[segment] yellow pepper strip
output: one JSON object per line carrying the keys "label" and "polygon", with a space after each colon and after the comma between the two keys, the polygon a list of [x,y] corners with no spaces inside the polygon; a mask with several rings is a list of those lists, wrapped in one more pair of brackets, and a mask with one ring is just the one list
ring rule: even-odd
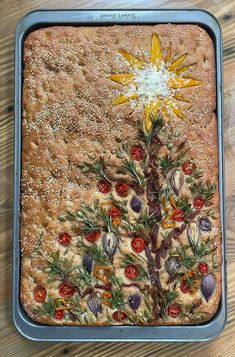
{"label": "yellow pepper strip", "polygon": [[94,274],[97,279],[102,281],[106,284],[108,282],[112,272],[112,268],[111,266],[107,266],[95,265],[94,270]]}
{"label": "yellow pepper strip", "polygon": [[171,46],[169,46],[167,50],[167,51],[164,61],[166,63],[170,62],[171,56]]}
{"label": "yellow pepper strip", "polygon": [[186,103],[191,103],[191,100],[187,99],[180,94],[178,93],[174,93],[173,98],[177,99],[179,101],[188,102]]}
{"label": "yellow pepper strip", "polygon": [[161,221],[161,227],[164,229],[174,228],[175,226],[175,222],[167,223],[167,220],[169,219],[165,219],[162,223]]}
{"label": "yellow pepper strip", "polygon": [[150,55],[150,63],[155,64],[159,64],[162,59],[162,55],[160,42],[158,36],[155,34],[153,34],[152,37],[152,41]]}
{"label": "yellow pepper strip", "polygon": [[152,101],[145,105],[144,112],[144,129],[146,133],[150,132],[152,128],[153,124],[153,122],[152,120],[158,113],[160,105],[160,99],[156,97],[156,101]]}
{"label": "yellow pepper strip", "polygon": [[112,225],[115,227],[119,226],[121,223],[121,218],[119,217],[114,217],[112,220]]}
{"label": "yellow pepper strip", "polygon": [[169,79],[168,85],[170,89],[177,89],[190,87],[194,86],[198,86],[198,85],[202,84],[202,81],[191,78],[181,77],[173,77]]}
{"label": "yellow pepper strip", "polygon": [[134,94],[130,96],[122,95],[113,100],[113,102],[111,102],[115,105],[120,104],[127,102],[131,100],[137,99],[140,96],[136,93],[134,93]]}
{"label": "yellow pepper strip", "polygon": [[165,212],[168,212],[169,210],[168,206],[167,208],[166,200],[164,197],[162,200],[162,204]]}
{"label": "yellow pepper strip", "polygon": [[62,298],[59,298],[55,300],[55,310],[62,310],[67,309],[67,310],[71,308],[68,305],[68,301],[66,301],[66,300]]}
{"label": "yellow pepper strip", "polygon": [[172,62],[168,68],[168,71],[173,72],[177,70],[178,70],[179,66],[184,62],[187,56],[187,53],[183,55],[178,58]]}
{"label": "yellow pepper strip", "polygon": [[125,86],[131,84],[132,80],[134,76],[135,75],[130,73],[126,73],[124,74],[117,74],[111,75],[108,77],[109,79]]}
{"label": "yellow pepper strip", "polygon": [[173,197],[170,196],[169,199],[171,205],[176,211],[177,207],[173,198]]}
{"label": "yellow pepper strip", "polygon": [[139,68],[140,70],[143,66],[143,62],[124,50],[121,50],[119,51],[125,59],[129,62],[131,66],[135,66]]}
{"label": "yellow pepper strip", "polygon": [[183,118],[183,115],[177,102],[171,99],[165,98],[163,101],[163,102],[167,108],[168,110],[172,111],[175,115],[181,119]]}

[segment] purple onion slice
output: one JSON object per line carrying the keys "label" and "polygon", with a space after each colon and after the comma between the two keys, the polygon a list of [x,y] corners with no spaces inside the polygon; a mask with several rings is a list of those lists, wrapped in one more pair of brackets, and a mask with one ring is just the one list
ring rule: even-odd
{"label": "purple onion slice", "polygon": [[137,310],[139,307],[141,302],[141,298],[139,294],[132,294],[134,295],[130,295],[128,298],[128,301],[129,305],[133,311],[137,311]]}
{"label": "purple onion slice", "polygon": [[201,281],[201,289],[202,293],[204,296],[207,302],[208,302],[213,293],[215,289],[215,286],[216,282],[215,277],[213,273],[210,273],[204,276],[203,277]]}

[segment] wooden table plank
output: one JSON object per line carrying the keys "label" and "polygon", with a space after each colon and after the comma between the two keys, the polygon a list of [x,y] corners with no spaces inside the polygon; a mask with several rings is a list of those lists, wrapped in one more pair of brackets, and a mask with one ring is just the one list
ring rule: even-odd
{"label": "wooden table plank", "polygon": [[[166,0],[130,1],[122,0],[118,1],[72,0],[68,2],[61,0],[2,0],[0,4],[1,21],[0,26],[0,115],[0,175],[1,179],[0,200],[0,286],[4,287],[0,291],[0,355],[5,357],[16,356],[20,357],[61,356],[110,357],[109,356],[149,357],[160,355],[164,357],[173,356],[178,357],[185,356],[190,357],[195,355],[211,357],[230,357],[235,356],[235,241],[234,237],[235,229],[235,89],[235,26],[234,22],[235,12],[235,2],[231,0],[220,1],[216,0],[197,0],[187,1]],[[206,343],[175,344],[171,343],[82,343],[41,343],[29,341],[22,337],[16,330],[12,322],[11,286],[12,266],[12,194],[13,186],[12,181],[13,159],[13,76],[14,34],[16,23],[26,13],[35,9],[46,8],[112,8],[200,8],[205,9],[213,13],[219,21],[223,32],[225,114],[225,137],[227,220],[228,271],[229,305],[228,323],[224,331],[216,340]]]}

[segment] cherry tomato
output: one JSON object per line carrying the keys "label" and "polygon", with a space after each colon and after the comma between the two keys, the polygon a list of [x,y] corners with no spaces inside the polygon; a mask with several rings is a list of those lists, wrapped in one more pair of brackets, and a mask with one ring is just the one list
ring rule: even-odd
{"label": "cherry tomato", "polygon": [[54,317],[55,319],[60,320],[64,318],[65,312],[64,310],[55,310]]}
{"label": "cherry tomato", "polygon": [[123,321],[127,318],[127,314],[125,312],[119,311],[115,311],[112,316],[113,316],[113,319],[118,322],[122,322]]}
{"label": "cherry tomato", "polygon": [[119,208],[115,207],[112,207],[110,208],[108,213],[110,217],[114,218],[115,217],[119,217],[121,216],[121,212]]}
{"label": "cherry tomato", "polygon": [[34,290],[34,296],[35,300],[39,303],[43,303],[45,301],[46,297],[46,289],[42,286],[36,286]]}
{"label": "cherry tomato", "polygon": [[132,250],[136,253],[139,253],[143,251],[144,249],[145,244],[143,238],[139,237],[134,237],[136,238],[133,238],[131,242],[131,246]]}
{"label": "cherry tomato", "polygon": [[120,197],[126,197],[128,194],[129,189],[129,185],[127,183],[120,181],[116,183],[115,189],[117,193]]}
{"label": "cherry tomato", "polygon": [[202,197],[200,196],[196,196],[193,200],[193,205],[196,210],[201,210],[202,206],[203,208],[204,202],[204,201]]}
{"label": "cherry tomato", "polygon": [[202,263],[199,263],[198,268],[199,272],[203,275],[207,274],[208,272],[208,264],[204,262],[200,262]]}
{"label": "cherry tomato", "polygon": [[194,170],[196,169],[196,165],[192,162],[189,161],[185,162],[182,166],[184,173],[188,175],[191,175]]}
{"label": "cherry tomato", "polygon": [[97,188],[101,193],[105,194],[110,192],[112,188],[112,187],[111,183],[106,180],[100,180],[97,184]]}
{"label": "cherry tomato", "polygon": [[190,289],[190,285],[188,284],[187,280],[184,280],[181,282],[180,289],[183,293],[188,293]]}
{"label": "cherry tomato", "polygon": [[92,243],[96,241],[100,238],[101,234],[101,232],[99,231],[93,231],[91,232],[87,234],[86,234],[85,238],[90,242],[92,242]]}
{"label": "cherry tomato", "polygon": [[112,219],[112,223],[114,227],[116,227],[120,225],[121,224],[121,220],[120,217],[116,217]]}
{"label": "cherry tomato", "polygon": [[75,287],[73,286],[68,285],[68,284],[64,282],[60,285],[59,289],[59,293],[62,297],[66,298],[68,297],[72,297],[74,295],[75,291]]}
{"label": "cherry tomato", "polygon": [[170,304],[168,307],[168,315],[174,318],[175,318],[180,314],[181,310],[180,306],[176,304]]}
{"label": "cherry tomato", "polygon": [[139,275],[138,270],[136,266],[131,264],[132,265],[128,265],[125,269],[125,274],[127,278],[131,280],[135,280],[138,276]]}
{"label": "cherry tomato", "polygon": [[139,146],[134,146],[130,151],[130,156],[132,160],[134,160],[138,161],[142,160],[144,156],[144,152],[142,148]]}
{"label": "cherry tomato", "polygon": [[62,245],[64,246],[68,246],[69,245],[72,238],[69,234],[65,233],[60,233],[62,234],[59,234],[58,238],[58,242]]}
{"label": "cherry tomato", "polygon": [[183,210],[177,209],[176,209],[173,214],[172,216],[173,220],[180,222],[184,220],[184,218],[185,214]]}

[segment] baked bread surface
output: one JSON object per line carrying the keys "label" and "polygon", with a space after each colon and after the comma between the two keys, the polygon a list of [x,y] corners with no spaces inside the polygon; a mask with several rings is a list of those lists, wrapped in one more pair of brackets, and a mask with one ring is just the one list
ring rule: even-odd
{"label": "baked bread surface", "polygon": [[[29,34],[24,44],[24,64],[22,136],[21,221],[20,237],[21,253],[21,302],[26,312],[33,320],[43,324],[55,325],[175,325],[200,323],[210,320],[217,310],[221,293],[221,236],[219,211],[218,168],[215,72],[215,59],[213,42],[205,30],[195,25],[167,25],[136,26],[80,27],[62,26],[38,29]],[[115,75],[141,71],[127,57],[126,52],[143,63],[150,63],[150,50],[155,40],[155,52],[160,48],[166,68],[180,57],[183,61],[175,66],[172,77],[195,79],[194,85],[173,90],[178,94],[177,105],[162,100],[154,115],[148,116],[145,111],[145,104],[135,99],[121,103],[114,100],[125,93],[126,88]],[[103,160],[111,191],[101,193],[99,183],[105,178],[94,170],[94,166]],[[153,129],[156,118],[161,121],[157,129],[156,140],[148,146],[139,136],[139,125],[148,135]],[[82,207],[91,220],[100,226],[88,232],[98,233],[89,236],[81,211]],[[125,166],[126,161],[134,163],[144,187],[137,183]],[[130,205],[134,195],[141,201],[141,212],[135,212]],[[170,256],[175,258],[172,263],[177,270],[175,274],[167,272],[166,261]],[[103,255],[101,260],[91,253],[91,247],[99,247]],[[105,252],[108,240],[116,247],[113,255]],[[127,192],[121,193],[116,187],[119,182],[128,184]],[[84,263],[84,255],[92,254],[92,268],[88,268],[89,262]],[[141,214],[144,218],[152,216],[145,225],[139,222]],[[147,194],[147,190],[151,190],[151,179],[157,192]],[[111,228],[105,224],[102,214],[109,218]],[[150,214],[151,204],[161,212]],[[143,121],[153,119],[148,130]],[[110,208],[119,208],[115,213],[110,217]],[[189,263],[178,252],[183,250]],[[189,206],[182,206],[184,197]],[[137,230],[133,222],[140,223]],[[172,106],[181,110],[171,110]],[[127,227],[128,220],[132,225]]]}

